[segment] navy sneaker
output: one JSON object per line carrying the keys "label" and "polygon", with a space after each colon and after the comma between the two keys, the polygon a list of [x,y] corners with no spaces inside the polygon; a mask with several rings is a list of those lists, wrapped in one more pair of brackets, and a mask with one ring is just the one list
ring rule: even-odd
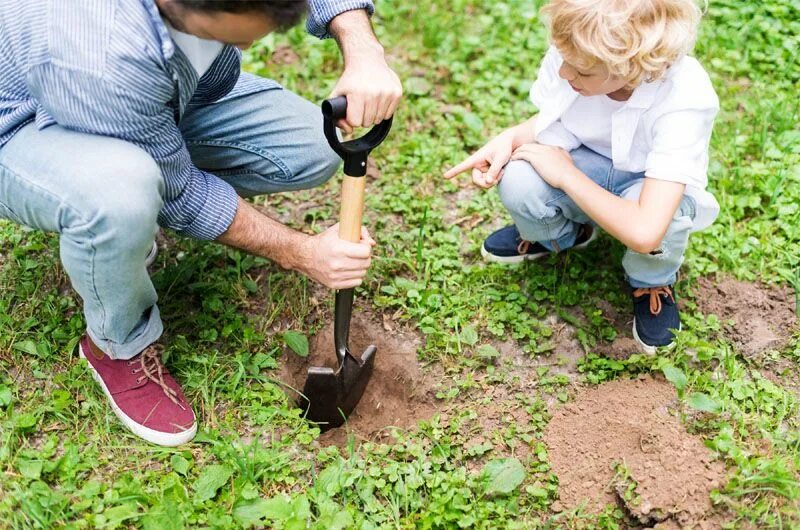
{"label": "navy sneaker", "polygon": [[[536,260],[552,252],[538,242],[533,242],[522,239],[515,225],[510,225],[506,227],[496,231],[486,238],[481,248],[481,254],[487,261],[508,264],[516,264],[526,260]],[[580,229],[575,243],[571,248],[580,249],[586,247],[596,238],[597,232],[590,224],[583,224]]]}
{"label": "navy sneaker", "polygon": [[679,311],[674,297],[673,286],[663,286],[650,288],[636,288],[632,292],[634,311],[633,336],[647,354],[655,354],[658,347],[671,347],[674,343],[674,330],[680,330],[681,326]]}

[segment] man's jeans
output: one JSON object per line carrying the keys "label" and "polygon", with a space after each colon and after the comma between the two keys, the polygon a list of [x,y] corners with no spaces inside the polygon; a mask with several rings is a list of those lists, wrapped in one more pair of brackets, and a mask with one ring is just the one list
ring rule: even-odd
{"label": "man's jeans", "polygon": [[[540,177],[529,163],[524,161],[512,161],[506,167],[498,188],[502,202],[509,211],[523,239],[538,242],[549,249],[554,250],[553,241],[562,251],[573,246],[581,224],[594,223],[575,203],[566,193],[549,185]],[[635,288],[671,285],[676,281],[677,272],[683,261],[683,256],[695,215],[694,200],[685,196],[668,229],[659,249],[650,255],[627,250],[622,262],[630,285]],[[581,145],[570,153],[577,168],[600,186],[614,194],[628,200],[638,200],[644,181],[644,174],[621,171],[614,168],[611,160]]]}
{"label": "man's jeans", "polygon": [[[0,151],[0,216],[38,229],[60,233],[60,257],[75,289],[83,299],[88,333],[99,348],[115,359],[130,359],[159,338],[163,329],[157,305],[157,296],[145,266],[145,258],[151,248],[158,228],[156,220],[162,204],[163,183],[158,166],[146,152],[121,140],[75,132],[56,126],[39,131],[33,123],[22,128]],[[276,89],[188,109],[180,126],[195,165],[228,181],[243,196],[311,188],[324,183],[335,173],[340,161],[329,147],[322,133],[320,108],[284,89]]]}

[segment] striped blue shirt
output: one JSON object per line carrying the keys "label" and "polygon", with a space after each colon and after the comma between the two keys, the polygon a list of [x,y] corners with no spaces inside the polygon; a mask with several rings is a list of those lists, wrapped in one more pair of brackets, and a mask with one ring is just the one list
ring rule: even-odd
{"label": "striped blue shirt", "polygon": [[[230,226],[237,209],[237,197],[233,187],[214,175],[196,168],[192,163],[178,124],[188,105],[210,103],[223,97],[255,93],[275,85],[241,73],[240,54],[234,47],[226,46],[201,80],[182,51],[174,45],[153,0],[0,0],[0,149],[21,128],[33,122],[41,129],[56,124],[75,131],[118,138],[133,143],[148,152],[160,166],[165,183],[165,204],[159,216],[160,225],[200,239],[215,239]],[[327,24],[338,14],[353,9],[374,10],[371,0],[309,0],[308,31],[319,37],[327,37]]]}

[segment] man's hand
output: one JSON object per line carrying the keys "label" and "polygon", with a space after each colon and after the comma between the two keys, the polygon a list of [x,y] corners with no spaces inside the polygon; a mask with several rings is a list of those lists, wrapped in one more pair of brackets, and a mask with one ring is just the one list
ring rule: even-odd
{"label": "man's hand", "polygon": [[372,248],[376,243],[369,234],[366,228],[362,227],[361,241],[357,244],[338,238],[338,223],[323,232],[306,240],[299,250],[299,261],[296,268],[305,275],[332,289],[345,289],[355,287],[361,284],[366,275],[371,263]]}
{"label": "man's hand", "polygon": [[569,153],[562,148],[534,143],[522,145],[515,149],[511,157],[512,160],[524,160],[530,163],[542,179],[555,188],[563,188],[564,182],[578,171]]}
{"label": "man's hand", "polygon": [[338,234],[338,224],[315,236],[311,236],[292,229],[260,212],[249,203],[239,197],[237,212],[229,229],[218,238],[219,242],[277,262],[283,268],[298,271],[330,288],[339,289],[354,287],[362,283],[370,265],[372,249],[376,244],[366,229],[362,227],[362,236],[359,244],[339,239]]}
{"label": "man's hand", "polygon": [[352,10],[340,14],[332,20],[329,27],[331,33],[337,41],[344,57],[344,71],[329,97],[346,96],[348,101],[347,118],[336,124],[348,134],[356,127],[370,127],[379,123],[393,115],[402,97],[402,85],[397,75],[386,63],[383,49],[374,34],[366,10]]}
{"label": "man's hand", "polygon": [[514,136],[512,130],[507,130],[490,141],[483,147],[462,162],[447,171],[444,175],[444,179],[450,179],[466,171],[471,169],[473,183],[480,188],[489,189],[501,180],[503,173],[503,169],[510,159],[514,148]]}

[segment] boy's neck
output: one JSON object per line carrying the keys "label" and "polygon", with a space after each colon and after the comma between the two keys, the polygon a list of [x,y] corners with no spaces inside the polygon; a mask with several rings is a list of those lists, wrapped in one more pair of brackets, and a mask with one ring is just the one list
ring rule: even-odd
{"label": "boy's neck", "polygon": [[620,89],[610,93],[606,94],[610,99],[617,101],[627,101],[631,96],[634,90],[633,88],[624,87]]}

